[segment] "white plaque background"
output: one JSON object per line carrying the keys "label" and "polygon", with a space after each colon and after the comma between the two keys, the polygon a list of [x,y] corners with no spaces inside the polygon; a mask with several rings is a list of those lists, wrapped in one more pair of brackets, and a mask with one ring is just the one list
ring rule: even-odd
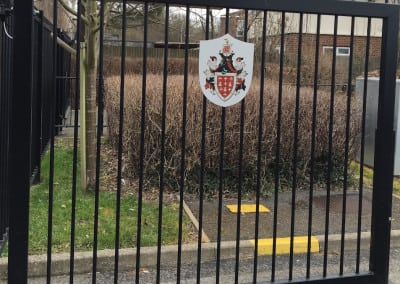
{"label": "white plaque background", "polygon": [[[225,107],[231,106],[241,101],[247,94],[250,88],[252,79],[254,51],[254,44],[241,41],[234,38],[228,34],[222,36],[222,37],[210,40],[204,40],[200,41],[199,56],[199,79],[201,88],[203,93],[207,98],[208,100],[217,105]],[[228,39],[230,44],[232,44],[232,50],[234,54],[232,59],[235,61],[237,57],[242,57],[246,67],[243,68],[243,73],[245,70],[248,74],[245,78],[245,82],[246,90],[239,90],[239,94],[235,94],[228,100],[224,101],[217,95],[213,94],[211,90],[205,88],[206,80],[206,76],[204,72],[209,69],[207,62],[210,58],[210,56],[215,56],[220,62],[221,58],[219,54],[225,43],[225,39]]]}

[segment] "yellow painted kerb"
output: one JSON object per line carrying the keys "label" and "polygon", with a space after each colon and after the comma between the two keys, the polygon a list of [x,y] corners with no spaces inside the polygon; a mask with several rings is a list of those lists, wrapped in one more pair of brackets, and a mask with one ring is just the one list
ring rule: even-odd
{"label": "yellow painted kerb", "polygon": [[[240,212],[243,213],[256,213],[256,208],[257,208],[256,204],[242,204],[240,208],[241,209]],[[227,205],[228,210],[233,213],[237,213],[238,211],[238,206],[236,205]],[[266,213],[271,211],[266,207],[263,205],[259,205],[259,212],[262,213]]]}
{"label": "yellow painted kerb", "polygon": [[[298,236],[293,238],[293,253],[307,253],[308,240],[308,236]],[[258,239],[258,255],[272,255],[273,240],[274,239],[270,238],[265,239]],[[276,254],[290,254],[290,237],[286,237],[284,238],[276,238]],[[310,252],[314,253],[319,251],[319,243],[317,237],[311,236],[311,245]],[[255,246],[255,240],[250,240],[253,246]]]}

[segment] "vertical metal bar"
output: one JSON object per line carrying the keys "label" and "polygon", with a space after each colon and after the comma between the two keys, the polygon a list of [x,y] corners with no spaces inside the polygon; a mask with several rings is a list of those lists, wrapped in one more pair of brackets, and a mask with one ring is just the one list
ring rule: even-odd
{"label": "vertical metal bar", "polygon": [[317,14],[317,29],[316,34],[314,72],[313,100],[312,121],[311,147],[310,154],[311,155],[310,162],[310,179],[309,198],[308,209],[309,207],[308,218],[308,230],[307,253],[306,278],[310,278],[311,256],[311,239],[312,235],[313,207],[314,181],[315,159],[316,129],[318,94],[319,53],[320,49],[320,36],[321,18],[321,14]]}
{"label": "vertical metal bar", "polygon": [[[7,121],[6,123],[8,139],[7,143],[7,150],[11,151],[10,145],[11,137],[11,130],[12,108],[13,81],[14,76],[14,72],[13,63],[14,65],[13,53],[14,45],[12,40],[8,39],[6,42],[7,56],[7,67],[5,71],[7,72],[6,77],[6,84],[7,100],[6,105],[8,109],[7,114]],[[10,169],[10,155],[11,155],[8,151],[6,155],[7,163],[7,167],[5,172],[6,176],[5,185],[7,187],[6,194],[7,205],[6,206],[5,224],[9,228],[10,216],[10,195],[9,193],[10,187],[8,183],[11,175],[9,175]],[[14,28],[15,16],[8,20],[8,25]],[[6,230],[6,234],[8,234],[8,228]]]}
{"label": "vertical metal bar", "polygon": [[[43,80],[43,70],[42,57],[40,56],[37,61],[38,65],[37,70],[38,70],[37,77],[37,94],[38,98],[36,111],[38,116],[36,128],[38,132],[38,141],[36,150],[38,154],[38,170],[36,180],[38,182],[40,182],[41,170],[42,136],[42,131],[41,127],[42,121],[42,102]],[[40,11],[38,17],[38,34],[37,32],[38,37],[37,42],[38,40],[38,54],[43,54],[43,11]]]}
{"label": "vertical metal bar", "polygon": [[[6,112],[5,106],[3,100],[5,101],[6,94],[3,90],[4,83],[2,75],[4,71],[0,73],[0,154],[3,158],[4,154],[4,146],[8,138],[5,134],[5,130]],[[4,223],[4,205],[5,203],[3,197],[5,192],[5,188],[3,182],[5,178],[3,173],[5,168],[5,163],[4,158],[0,160],[0,218],[0,253],[2,249],[3,240],[1,236],[5,228]],[[4,49],[3,45],[4,41],[4,31],[0,30],[0,60],[1,65],[0,66],[1,70],[4,70],[4,64],[3,59]]]}
{"label": "vertical metal bar", "polygon": [[102,0],[100,7],[100,24],[100,43],[99,52],[98,79],[97,98],[98,102],[97,109],[97,122],[96,145],[96,157],[95,180],[95,190],[94,213],[93,240],[92,279],[92,283],[95,284],[97,280],[96,278],[97,276],[97,259],[98,239],[99,207],[100,183],[100,168],[101,138],[103,127],[104,98],[104,89],[103,66],[103,42],[104,34],[103,30],[104,18],[104,1]]}
{"label": "vertical metal bar", "polygon": [[352,88],[351,87],[352,79],[353,57],[354,30],[355,22],[355,17],[352,17],[351,22],[350,47],[350,51],[348,73],[348,81],[347,85],[348,87],[347,92],[346,115],[346,123],[345,146],[344,169],[343,175],[344,175],[343,181],[342,212],[341,244],[340,257],[340,270],[339,274],[343,276],[344,260],[344,248],[345,240],[346,218],[347,197],[348,177],[349,150],[350,130],[351,103]]}
{"label": "vertical metal bar", "polygon": [[[58,135],[59,131],[60,131],[61,127],[56,127],[56,125],[61,125],[60,117],[62,105],[62,103],[61,84],[59,80],[57,75],[63,75],[59,73],[62,68],[62,51],[60,52],[56,42],[56,50],[57,48],[56,55],[57,53],[56,60],[56,68],[54,71],[54,75],[56,79],[56,84],[55,91],[54,96],[55,94],[55,109],[54,113],[55,117],[54,125],[55,129],[54,131],[54,135]],[[60,30],[56,29],[57,33],[57,37],[61,36]],[[54,42],[54,38],[52,38],[53,40]]]}
{"label": "vertical metal bar", "polygon": [[292,280],[293,276],[294,241],[295,225],[296,194],[297,182],[297,164],[298,148],[299,122],[299,111],[301,80],[302,44],[303,22],[303,13],[300,13],[299,23],[298,46],[297,67],[296,90],[295,115],[294,131],[293,148],[292,173],[292,189],[291,212],[290,239],[289,265],[289,280]]}
{"label": "vertical metal bar", "polygon": [[[220,150],[219,171],[219,175],[218,198],[218,206],[217,229],[217,256],[216,263],[216,283],[218,284],[220,281],[220,271],[221,249],[221,240],[222,218],[222,206],[223,192],[224,172],[223,174],[224,166],[224,157],[225,135],[225,128],[226,112],[226,108],[222,106],[221,111],[221,117],[220,140]],[[229,8],[226,9],[225,33],[229,33]]]}
{"label": "vertical metal bar", "polygon": [[[73,152],[72,179],[72,185],[71,208],[71,223],[70,246],[70,264],[69,280],[70,284],[74,284],[74,267],[75,245],[76,214],[76,202],[77,180],[77,163],[78,155],[77,157],[78,147],[78,122],[79,118],[78,113],[79,106],[80,82],[80,57],[81,43],[79,37],[81,30],[81,22],[82,21],[78,20],[76,33],[77,37],[76,50],[75,73],[76,78],[75,81],[75,90],[74,113]],[[80,19],[82,11],[81,8],[81,0],[77,0],[77,18]]]}
{"label": "vertical metal bar", "polygon": [[35,127],[37,119],[36,109],[37,99],[36,85],[37,79],[37,60],[38,56],[37,43],[37,27],[36,25],[37,19],[34,15],[33,22],[33,52],[33,66],[34,70],[33,75],[33,82],[32,84],[34,88],[32,94],[31,99],[32,119],[31,124],[32,122],[31,133],[31,149],[30,166],[30,170],[31,178],[30,181],[32,185],[35,181],[36,177],[36,168],[38,156],[35,150],[38,136]]}
{"label": "vertical metal bar", "polygon": [[380,74],[377,129],[375,139],[373,195],[371,230],[370,265],[370,269],[376,277],[377,283],[388,283],[390,246],[390,240],[392,213],[393,172],[394,168],[395,132],[393,129],[394,121],[395,92],[396,84],[397,51],[398,45],[397,38],[398,36],[399,10],[398,8],[391,10],[392,14],[386,18],[383,19]]}
{"label": "vertical metal bar", "polygon": [[[104,98],[104,88],[103,65],[103,43],[100,41],[98,75],[97,100],[97,122],[96,145],[96,173],[95,177],[94,200],[94,213],[93,236],[93,255],[92,278],[92,283],[95,284],[96,282],[97,261],[97,257],[99,218],[100,187],[100,166],[101,138],[101,134],[103,127]],[[104,21],[104,3],[105,2],[101,1],[100,10],[100,21]],[[102,28],[100,28],[100,39],[103,40],[103,35]]]}
{"label": "vertical metal bar", "polygon": [[[0,161],[0,224],[0,254],[4,245],[3,233],[5,232],[5,198],[6,187],[4,183],[5,179],[5,175],[4,173],[7,166],[6,165],[5,152],[8,139],[5,124],[6,126],[7,115],[6,113],[7,109],[5,104],[7,95],[4,91],[4,71],[0,73],[0,156],[3,157]],[[2,29],[0,32],[0,56],[1,70],[5,69],[4,57],[5,49],[4,51],[5,35]]]}
{"label": "vertical metal bar", "polygon": [[166,3],[165,10],[165,20],[164,41],[164,45],[163,82],[162,105],[161,139],[160,166],[159,197],[158,227],[157,254],[157,268],[156,283],[160,283],[161,257],[162,233],[163,207],[164,176],[165,158],[166,122],[167,93],[168,66],[168,47],[169,39],[168,35],[169,25],[169,5],[170,4]]}
{"label": "vertical metal bar", "polygon": [[[10,149],[11,133],[12,106],[13,82],[13,61],[13,55],[12,51],[14,46],[12,39],[6,39],[6,46],[7,52],[6,54],[7,58],[7,62],[5,71],[7,72],[5,81],[6,83],[7,101],[6,105],[8,109],[7,114],[7,120],[6,124],[8,140],[7,143],[7,150],[11,151]],[[10,173],[10,156],[11,154],[7,151],[6,157],[7,159],[7,167],[5,172],[6,176],[5,185],[7,187],[6,194],[7,205],[6,210],[5,221],[6,219],[5,225],[9,227],[10,209],[10,196],[9,192],[10,188],[8,183],[10,178],[9,171]],[[15,15],[13,18],[8,20],[9,27],[14,27]]]}
{"label": "vertical metal bar", "polygon": [[225,138],[224,140],[225,132],[225,128],[226,108],[222,107],[221,115],[220,144],[220,148],[219,173],[218,199],[218,209],[217,232],[217,257],[216,262],[217,260],[216,267],[216,283],[219,283],[220,279],[220,271],[221,249],[221,241],[222,219],[222,209],[223,189],[224,173],[223,175],[224,155],[224,150]]}
{"label": "vertical metal bar", "polygon": [[327,188],[326,195],[326,201],[325,224],[324,248],[323,265],[323,276],[326,277],[327,273],[327,259],[328,253],[329,231],[330,203],[331,183],[332,166],[333,136],[334,114],[334,104],[335,90],[336,56],[337,36],[338,20],[338,16],[335,14],[334,25],[333,50],[332,55],[331,93],[330,100],[330,111],[329,130],[328,153],[328,158],[327,173],[326,184]]}
{"label": "vertical metal bar", "polygon": [[278,109],[276,125],[277,129],[276,140],[275,166],[274,181],[275,185],[274,194],[274,204],[273,227],[273,239],[272,252],[271,275],[271,282],[275,282],[276,258],[276,241],[277,235],[278,199],[280,184],[280,153],[281,131],[282,105],[283,81],[284,56],[285,40],[285,20],[286,16],[285,12],[281,12],[281,18],[282,20],[280,40],[281,41],[280,48],[280,58],[279,63],[280,67],[279,72],[278,100]]}
{"label": "vertical metal bar", "polygon": [[142,76],[142,91],[141,114],[141,126],[140,143],[139,178],[138,207],[137,223],[136,250],[136,256],[135,279],[135,283],[139,284],[140,272],[140,263],[141,241],[142,212],[143,194],[144,170],[144,151],[146,120],[145,122],[146,110],[146,99],[147,59],[147,51],[148,29],[148,15],[149,5],[147,1],[144,4],[144,21],[143,50],[143,54],[142,61],[143,59]]}
{"label": "vertical metal bar", "polygon": [[[260,197],[261,187],[261,176],[262,154],[262,144],[263,126],[264,104],[265,65],[266,41],[267,15],[267,11],[263,11],[263,16],[262,41],[260,75],[260,93],[259,112],[258,131],[257,154],[257,166],[256,189],[256,205],[255,228],[255,243],[254,252],[253,275],[253,282],[256,283],[258,274],[258,250],[259,228],[259,223],[260,219],[259,214]],[[241,138],[241,142],[243,142],[243,138]],[[241,191],[241,187],[239,190]]]}
{"label": "vertical metal bar", "polygon": [[[42,85],[43,83],[42,100],[42,124],[41,128],[42,140],[41,151],[44,152],[48,144],[49,140],[49,129],[48,125],[49,117],[49,106],[48,108],[49,102],[49,86],[50,80],[45,80],[49,73],[49,66],[50,64],[48,55],[47,57],[42,57],[42,65],[45,67],[42,69],[43,75],[42,73],[43,80]],[[43,39],[43,51],[42,49],[43,54],[50,54],[51,52],[49,44],[49,36],[47,26],[43,25],[42,35]]]}
{"label": "vertical metal bar", "polygon": [[[243,188],[243,155],[244,133],[245,111],[245,98],[241,102],[240,124],[239,145],[239,178],[238,183],[237,212],[236,240],[235,263],[235,283],[238,283],[239,279],[239,265],[240,243],[241,216],[241,207],[242,195],[241,195]],[[248,11],[246,8],[245,12],[244,27],[244,41],[247,41],[248,25]]]}
{"label": "vertical metal bar", "polygon": [[366,124],[366,114],[368,87],[368,69],[370,53],[370,43],[371,23],[371,19],[369,16],[368,20],[367,31],[366,45],[364,67],[364,74],[363,97],[362,110],[361,133],[361,139],[360,158],[359,173],[360,171],[359,180],[359,185],[358,208],[357,236],[357,245],[356,268],[356,273],[359,273],[360,269],[361,248],[361,235],[362,215],[363,197],[363,193],[364,185],[363,187],[364,167],[365,138]]}
{"label": "vertical metal bar", "polygon": [[48,229],[47,252],[47,264],[46,282],[49,283],[51,282],[51,274],[52,252],[52,241],[53,219],[53,206],[54,184],[54,161],[55,125],[56,107],[57,99],[56,101],[57,87],[56,75],[57,67],[57,42],[58,32],[57,28],[58,20],[58,1],[54,0],[53,3],[53,23],[52,53],[52,90],[53,94],[50,107],[50,150],[49,180],[48,220]]}
{"label": "vertical metal bar", "polygon": [[179,218],[178,241],[178,245],[177,268],[177,283],[180,283],[181,273],[182,249],[182,239],[183,207],[183,203],[185,183],[185,164],[186,142],[186,127],[187,107],[188,85],[188,57],[189,37],[190,11],[190,7],[188,4],[186,7],[185,32],[185,39],[184,72],[184,86],[183,95],[182,118],[182,126],[181,149],[180,173],[179,208]]}
{"label": "vertical metal bar", "polygon": [[[200,178],[199,193],[199,214],[198,221],[199,219],[198,239],[197,262],[197,268],[196,283],[200,284],[201,276],[201,253],[202,243],[203,235],[202,237],[203,229],[203,208],[204,190],[205,168],[205,154],[206,148],[207,112],[207,100],[205,96],[203,96],[202,109],[202,119],[201,152]],[[210,20],[210,16],[211,12],[210,7],[207,7],[205,39],[208,40],[209,38]]]}
{"label": "vertical metal bar", "polygon": [[6,241],[4,235],[6,228],[5,219],[7,202],[5,198],[6,193],[7,189],[6,183],[6,179],[7,159],[6,155],[8,146],[8,139],[9,139],[7,131],[8,111],[7,100],[8,94],[5,90],[5,79],[6,59],[5,61],[7,51],[5,47],[6,40],[6,36],[3,30],[0,30],[0,63],[1,63],[0,67],[2,71],[0,74],[0,157],[2,157],[0,160],[0,227],[0,254]]}
{"label": "vertical metal bar", "polygon": [[33,63],[35,71],[34,70],[33,80],[34,88],[32,100],[32,127],[31,148],[32,146],[31,155],[32,153],[31,162],[32,165],[31,170],[31,180],[32,184],[36,184],[40,182],[41,149],[41,115],[41,98],[42,80],[41,76],[42,72],[42,62],[40,54],[42,54],[41,41],[42,19],[43,15],[41,11],[34,18],[34,48]]}
{"label": "vertical metal bar", "polygon": [[[119,265],[120,232],[121,193],[122,179],[122,164],[123,142],[124,113],[124,103],[125,81],[125,71],[126,63],[125,65],[126,53],[126,0],[123,1],[122,26],[122,32],[121,53],[120,86],[120,93],[119,116],[118,144],[117,165],[117,178],[116,207],[116,221],[115,228],[116,232],[115,241],[115,250],[114,273],[114,283],[118,283]],[[101,41],[101,45],[103,45],[103,41]]]}
{"label": "vertical metal bar", "polygon": [[16,0],[14,10],[15,22],[14,29],[13,78],[19,78],[13,81],[13,94],[11,104],[10,151],[9,172],[10,230],[10,235],[8,257],[8,279],[9,283],[27,283],[28,258],[29,220],[29,211],[30,149],[31,110],[30,103],[33,86],[32,73],[33,64],[32,59],[33,32],[32,28],[33,18],[32,12],[33,8],[33,1],[17,2]]}
{"label": "vertical metal bar", "polygon": [[[122,31],[121,54],[120,87],[119,92],[119,116],[118,139],[118,152],[117,156],[118,160],[117,165],[117,194],[116,199],[115,218],[115,241],[114,272],[114,283],[118,283],[118,272],[120,240],[121,207],[122,163],[123,142],[124,128],[124,109],[125,87],[125,68],[126,46],[126,0],[124,0],[122,4]],[[100,45],[104,45],[103,41],[101,41]]]}

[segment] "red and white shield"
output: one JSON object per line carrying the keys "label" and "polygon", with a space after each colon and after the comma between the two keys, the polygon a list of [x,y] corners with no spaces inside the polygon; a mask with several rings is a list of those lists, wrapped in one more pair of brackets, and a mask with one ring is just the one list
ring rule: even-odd
{"label": "red and white shield", "polygon": [[232,95],[234,94],[236,83],[236,79],[237,77],[235,73],[228,73],[224,74],[220,72],[215,72],[216,82],[216,91],[220,98],[224,101],[229,100]]}

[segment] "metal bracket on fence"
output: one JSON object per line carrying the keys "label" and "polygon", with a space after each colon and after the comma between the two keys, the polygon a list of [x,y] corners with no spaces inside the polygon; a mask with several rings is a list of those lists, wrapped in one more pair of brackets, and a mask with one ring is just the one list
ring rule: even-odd
{"label": "metal bracket on fence", "polygon": [[13,10],[14,2],[13,0],[0,0],[0,19],[3,23],[5,21],[6,17],[10,16]]}
{"label": "metal bracket on fence", "polygon": [[9,34],[8,29],[7,31],[6,18],[8,17],[12,14],[13,10],[14,2],[13,0],[0,0],[0,19],[2,23],[2,27],[6,36],[11,39],[13,39],[13,36]]}

